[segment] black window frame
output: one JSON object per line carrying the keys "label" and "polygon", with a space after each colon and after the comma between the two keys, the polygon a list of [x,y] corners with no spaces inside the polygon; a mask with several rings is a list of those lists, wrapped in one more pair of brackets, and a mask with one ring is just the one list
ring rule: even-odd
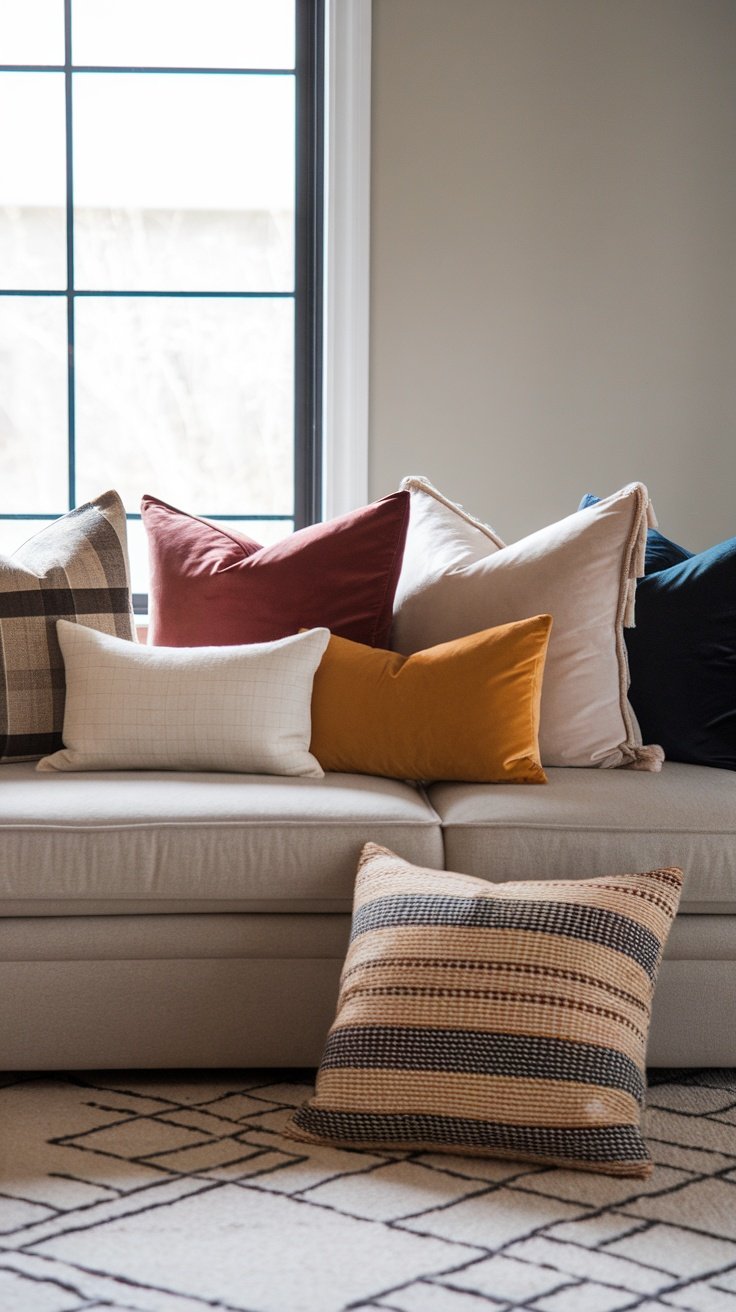
{"label": "black window frame", "polygon": [[[64,64],[0,64],[0,74],[19,72],[64,73],[65,94],[66,250],[66,287],[53,289],[0,288],[0,297],[49,297],[66,299],[67,340],[68,478],[66,511],[0,513],[0,521],[34,522],[57,518],[76,506],[75,339],[75,301],[80,297],[131,296],[192,298],[207,297],[292,299],[294,303],[294,410],[293,421],[294,494],[293,515],[229,514],[208,515],[206,506],[188,508],[213,520],[293,523],[295,531],[322,518],[322,351],[323,309],[325,0],[295,0],[295,67],[291,69],[79,65],[72,62],[72,12],[74,0],[64,0]],[[295,175],[294,284],[292,292],[220,291],[91,290],[75,287],[74,273],[73,75],[79,73],[221,74],[290,75],[295,78]],[[134,608],[139,615],[147,612],[147,594],[134,594]],[[140,520],[140,514],[128,510],[127,520]]]}

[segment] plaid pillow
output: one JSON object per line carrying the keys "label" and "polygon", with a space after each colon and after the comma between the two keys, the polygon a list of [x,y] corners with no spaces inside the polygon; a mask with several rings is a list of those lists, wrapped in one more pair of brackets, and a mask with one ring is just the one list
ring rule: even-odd
{"label": "plaid pillow", "polygon": [[56,635],[56,619],[64,618],[118,637],[136,641],[130,591],[124,507],[117,493],[110,491],[58,519],[24,544],[12,557],[0,556],[0,758],[2,762],[34,759],[60,748],[64,705],[64,666]]}
{"label": "plaid pillow", "polygon": [[632,1176],[648,1176],[653,1166],[638,1125],[645,1091],[645,1050],[656,973],[681,892],[682,874],[677,868],[591,880],[494,884],[473,877],[414,867],[384,848],[368,843],[361,857],[356,888],[351,942],[342,976],[337,1013],[319,1069],[315,1095],[290,1121],[286,1132],[295,1139],[352,1147],[476,1153]]}

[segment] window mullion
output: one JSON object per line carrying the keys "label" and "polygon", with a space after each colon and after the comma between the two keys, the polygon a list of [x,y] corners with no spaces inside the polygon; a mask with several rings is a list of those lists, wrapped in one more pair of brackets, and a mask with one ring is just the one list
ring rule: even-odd
{"label": "window mullion", "polygon": [[322,326],[322,284],[323,160],[324,0],[296,0],[297,35],[296,86],[295,322],[294,401],[294,455],[295,529],[321,519]]}
{"label": "window mullion", "polygon": [[76,470],[74,344],[75,339],[74,268],[74,226],[72,73],[71,0],[64,0],[65,60],[65,142],[66,164],[66,212],[67,310],[67,393],[68,415],[68,496],[69,510],[76,506]]}

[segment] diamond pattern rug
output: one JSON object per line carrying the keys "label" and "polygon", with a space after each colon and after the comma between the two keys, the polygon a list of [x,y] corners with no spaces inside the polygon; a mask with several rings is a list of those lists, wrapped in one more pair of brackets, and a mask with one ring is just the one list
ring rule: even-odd
{"label": "diamond pattern rug", "polygon": [[646,1182],[458,1156],[309,1149],[281,1135],[290,1110],[312,1091],[300,1072],[114,1072],[0,1077],[0,1308],[5,1312],[87,1312],[102,1308],[132,1312],[344,1312],[511,1312],[654,1312],[736,1312],[736,1071],[653,1072],[643,1126],[657,1166]]}

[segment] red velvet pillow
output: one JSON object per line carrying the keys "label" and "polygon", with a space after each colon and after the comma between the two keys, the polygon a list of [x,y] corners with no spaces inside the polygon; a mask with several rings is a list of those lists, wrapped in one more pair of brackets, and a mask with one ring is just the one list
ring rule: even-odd
{"label": "red velvet pillow", "polygon": [[373,646],[387,646],[395,591],[401,566],[409,515],[409,492],[403,491],[326,523],[312,525],[269,547],[177,509],[147,494],[142,499],[141,510],[148,537],[151,572],[151,624],[149,642],[170,646],[231,645],[274,640],[298,632],[301,628],[326,627],[342,637]]}

